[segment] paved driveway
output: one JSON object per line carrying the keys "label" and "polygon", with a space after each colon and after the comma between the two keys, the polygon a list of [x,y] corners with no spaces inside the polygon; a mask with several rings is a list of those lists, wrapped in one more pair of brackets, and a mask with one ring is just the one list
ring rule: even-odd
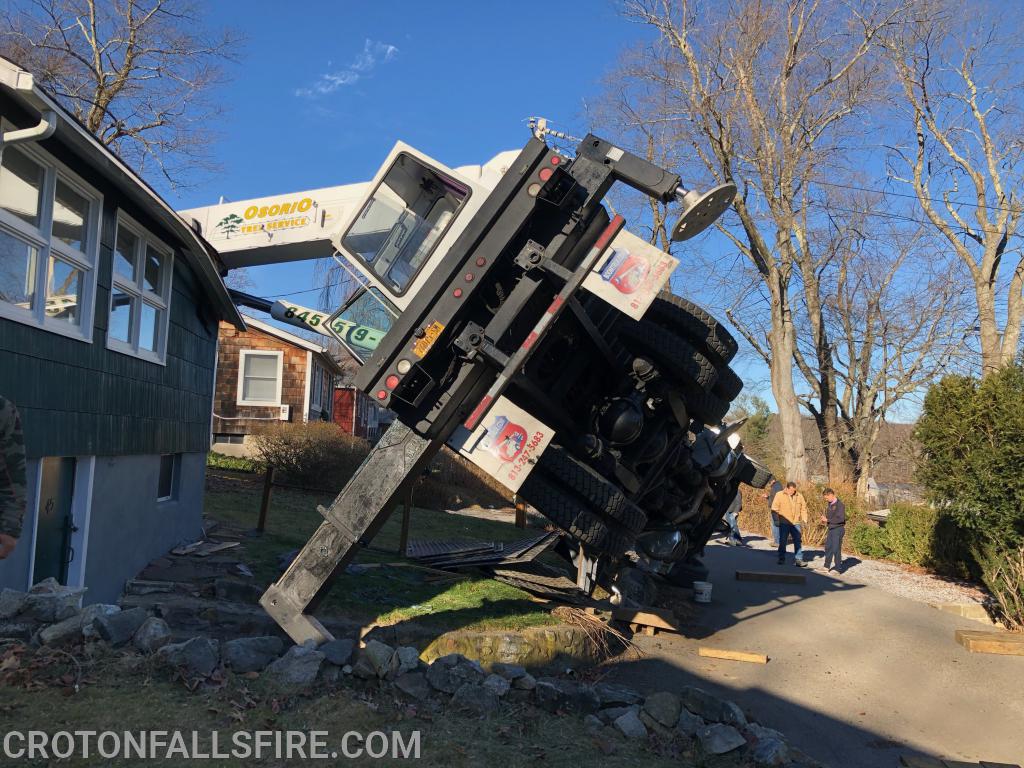
{"label": "paved driveway", "polygon": [[[899,754],[924,754],[948,759],[1024,763],[1024,657],[971,654],[953,641],[956,628],[979,629],[984,625],[935,610],[923,603],[901,598],[871,586],[846,581],[805,569],[806,585],[736,582],[735,569],[797,572],[794,566],[777,566],[772,553],[711,544],[707,552],[713,587],[713,604],[699,609],[693,638],[667,634],[636,638],[646,657],[616,664],[609,678],[649,691],[672,690],[691,683],[731,698],[758,721],[785,732],[796,747],[835,768],[885,768],[898,765]],[[698,645],[766,653],[771,660],[765,665],[698,658]]]}

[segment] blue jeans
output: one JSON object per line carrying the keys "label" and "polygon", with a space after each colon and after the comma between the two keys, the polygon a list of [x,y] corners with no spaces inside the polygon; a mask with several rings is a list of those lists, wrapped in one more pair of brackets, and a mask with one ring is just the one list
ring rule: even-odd
{"label": "blue jeans", "polygon": [[729,525],[730,529],[728,536],[731,541],[742,544],[743,542],[738,523],[738,513],[734,512],[724,514],[724,521]]}
{"label": "blue jeans", "polygon": [[791,536],[793,540],[795,553],[794,558],[797,561],[802,561],[802,543],[800,526],[796,525],[780,520],[779,523],[778,558],[781,562],[785,559],[787,543]]}
{"label": "blue jeans", "polygon": [[773,545],[777,546],[779,539],[779,527],[777,518],[773,514],[771,517],[771,531],[772,541]]}

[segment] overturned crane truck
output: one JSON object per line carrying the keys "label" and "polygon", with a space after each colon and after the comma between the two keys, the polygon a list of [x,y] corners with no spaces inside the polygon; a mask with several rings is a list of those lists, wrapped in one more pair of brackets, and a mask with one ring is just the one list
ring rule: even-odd
{"label": "overturned crane truck", "polygon": [[[644,600],[657,577],[683,584],[702,574],[698,556],[724,514],[737,503],[739,482],[764,487],[769,472],[741,452],[735,425],[721,423],[743,384],[728,366],[737,344],[725,329],[698,306],[663,290],[677,260],[624,230],[622,216],[609,216],[601,200],[620,181],[662,203],[679,202],[684,209],[671,237],[683,241],[710,226],[731,204],[736,188],[726,184],[703,195],[683,189],[679,177],[595,135],[584,138],[572,158],[548,146],[541,133],[495,173],[493,164],[474,173],[451,170],[400,142],[371,184],[344,188],[354,204],[348,217],[325,205],[319,214],[341,261],[361,285],[331,317],[294,305],[263,306],[280,319],[334,336],[360,363],[355,385],[398,417],[331,505],[319,510],[325,519],[282,576],[265,593],[260,603],[296,642],[331,638],[311,613],[336,574],[368,543],[441,447],[446,444],[520,495],[566,534],[560,552],[574,563],[582,589],[602,585],[618,600]],[[285,237],[290,222],[309,222],[298,202],[287,205],[279,244],[299,248],[305,236]],[[238,242],[245,219],[237,216],[230,232]],[[261,225],[256,233],[270,245],[276,233]]]}

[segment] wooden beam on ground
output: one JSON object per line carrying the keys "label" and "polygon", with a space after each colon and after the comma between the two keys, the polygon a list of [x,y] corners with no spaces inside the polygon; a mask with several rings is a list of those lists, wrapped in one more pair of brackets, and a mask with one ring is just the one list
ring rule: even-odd
{"label": "wooden beam on ground", "polygon": [[1006,655],[1024,656],[1024,633],[1016,633],[1005,631],[961,630],[955,632],[955,640],[970,652]]}
{"label": "wooden beam on ground", "polygon": [[945,768],[941,760],[929,757],[913,756],[901,755],[899,764],[905,768]]}
{"label": "wooden beam on ground", "polygon": [[737,581],[773,582],[781,583],[806,584],[806,575],[802,573],[789,573],[757,571],[745,571],[738,570],[734,573]]}
{"label": "wooden beam on ground", "polygon": [[641,610],[635,610],[627,608],[617,607],[612,610],[612,619],[617,621],[664,630],[681,633],[682,631],[673,613],[669,611],[660,610],[652,608],[645,608]]}
{"label": "wooden beam on ground", "polygon": [[698,655],[704,657],[753,663],[765,664],[769,661],[767,655],[756,653],[718,649],[703,647],[698,647]]}

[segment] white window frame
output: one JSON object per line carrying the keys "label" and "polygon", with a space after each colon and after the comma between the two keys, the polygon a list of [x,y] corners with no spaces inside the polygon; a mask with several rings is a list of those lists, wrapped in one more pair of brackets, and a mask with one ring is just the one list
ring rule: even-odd
{"label": "white window frame", "polygon": [[[123,211],[118,211],[117,220],[111,250],[111,279],[108,303],[107,342],[108,349],[165,366],[173,284],[174,250]],[[110,316],[113,310],[113,296],[117,290],[128,293],[135,299],[130,321],[130,340],[126,342],[112,337],[110,331]],[[134,262],[135,280],[131,281],[118,273],[116,268],[117,252],[117,236],[122,227],[131,232],[137,240]],[[159,292],[152,292],[144,287],[146,247],[153,247],[166,259],[160,279]],[[141,317],[144,303],[158,310],[156,350],[152,351],[140,347]]]}
{"label": "white window frame", "polygon": [[[18,144],[11,147],[42,167],[44,171],[39,217],[41,227],[37,228],[0,207],[0,230],[37,249],[37,262],[34,266],[34,285],[32,307],[26,310],[0,300],[0,317],[92,344],[103,203],[103,195],[50,154],[33,144]],[[85,228],[87,251],[83,252],[53,239],[52,231],[56,186],[58,178],[89,201],[90,206]],[[79,323],[75,325],[46,315],[46,296],[51,256],[55,256],[82,272],[82,286],[79,301]],[[14,126],[5,120],[0,120],[0,130],[10,130]]]}
{"label": "white window frame", "polygon": [[[283,385],[283,352],[279,350],[244,349],[239,351],[239,361],[236,405],[241,406],[268,407],[280,407]],[[275,356],[277,360],[276,399],[271,401],[244,400],[245,362],[249,355],[256,356]]]}

